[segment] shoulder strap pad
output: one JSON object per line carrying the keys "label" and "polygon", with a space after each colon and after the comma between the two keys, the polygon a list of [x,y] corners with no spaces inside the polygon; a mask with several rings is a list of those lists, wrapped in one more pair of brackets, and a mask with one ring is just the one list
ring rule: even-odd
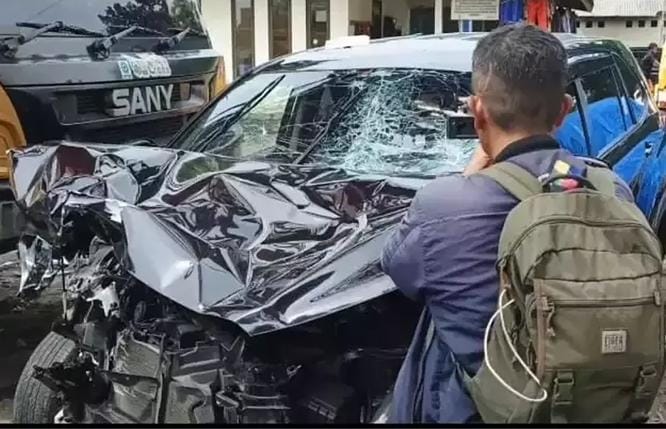
{"label": "shoulder strap pad", "polygon": [[597,190],[603,194],[611,196],[615,196],[616,187],[614,174],[611,169],[603,167],[587,167],[587,178],[594,186]]}
{"label": "shoulder strap pad", "polygon": [[542,193],[542,186],[538,179],[528,171],[521,167],[513,163],[507,162],[501,162],[477,173],[491,178],[515,197],[521,201],[538,194]]}

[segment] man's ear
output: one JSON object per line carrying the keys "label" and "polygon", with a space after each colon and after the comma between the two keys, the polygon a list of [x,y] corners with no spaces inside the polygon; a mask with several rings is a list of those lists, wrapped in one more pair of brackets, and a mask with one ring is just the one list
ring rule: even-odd
{"label": "man's ear", "polygon": [[487,126],[487,120],[488,122],[487,113],[485,107],[481,98],[473,95],[469,99],[469,109],[472,114],[474,118],[474,125],[478,135],[480,130],[484,130]]}
{"label": "man's ear", "polygon": [[572,112],[575,103],[573,98],[570,94],[565,94],[564,98],[561,105],[561,109],[559,114],[555,123],[556,128],[560,127],[563,123],[568,114]]}

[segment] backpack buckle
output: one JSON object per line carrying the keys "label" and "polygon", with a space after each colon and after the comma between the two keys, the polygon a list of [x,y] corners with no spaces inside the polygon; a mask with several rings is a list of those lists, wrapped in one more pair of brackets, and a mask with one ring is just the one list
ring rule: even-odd
{"label": "backpack buckle", "polygon": [[568,423],[568,412],[573,403],[574,375],[572,371],[557,371],[555,381],[554,379],[553,398],[551,405],[551,419],[550,423],[557,424],[564,424]]}
{"label": "backpack buckle", "polygon": [[652,392],[657,388],[657,371],[654,365],[649,365],[640,369],[638,382],[636,387],[635,394],[638,397],[643,397],[647,396],[650,397]]}
{"label": "backpack buckle", "polygon": [[657,369],[653,364],[640,368],[634,391],[634,395],[630,405],[629,415],[626,420],[633,423],[645,423],[648,419],[648,413],[652,405],[653,400],[653,396],[658,389],[660,381]]}
{"label": "backpack buckle", "polygon": [[573,400],[573,396],[572,392],[574,385],[574,374],[570,371],[558,371],[554,383],[553,401],[555,404],[570,405]]}

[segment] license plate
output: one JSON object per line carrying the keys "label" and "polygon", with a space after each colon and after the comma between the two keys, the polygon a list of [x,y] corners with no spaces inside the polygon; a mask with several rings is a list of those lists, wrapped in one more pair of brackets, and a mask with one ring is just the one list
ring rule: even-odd
{"label": "license plate", "polygon": [[106,111],[110,116],[117,117],[127,116],[164,111],[172,109],[172,101],[174,88],[174,84],[168,84],[164,85],[158,85],[128,88],[122,88],[114,89],[107,98],[107,107]]}

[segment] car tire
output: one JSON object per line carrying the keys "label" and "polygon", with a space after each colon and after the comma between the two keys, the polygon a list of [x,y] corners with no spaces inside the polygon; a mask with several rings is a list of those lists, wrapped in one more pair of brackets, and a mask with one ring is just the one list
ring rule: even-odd
{"label": "car tire", "polygon": [[34,366],[49,367],[58,362],[63,362],[75,353],[75,342],[51,331],[39,344],[33,352],[21,373],[14,397],[14,423],[21,424],[54,424],[54,418],[63,406],[57,394],[32,376]]}

